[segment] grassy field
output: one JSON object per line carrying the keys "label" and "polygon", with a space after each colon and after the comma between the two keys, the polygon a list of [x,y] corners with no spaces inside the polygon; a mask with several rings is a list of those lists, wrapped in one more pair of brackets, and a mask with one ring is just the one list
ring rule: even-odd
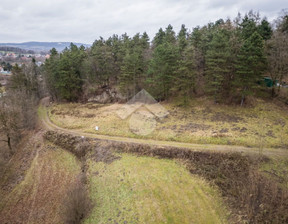
{"label": "grassy field", "polygon": [[84,223],[184,223],[226,223],[227,213],[223,207],[221,199],[218,192],[214,189],[205,181],[197,176],[193,176],[182,166],[171,160],[158,159],[145,157],[141,157],[125,154],[121,154],[121,159],[117,160],[110,164],[100,162],[96,162],[92,159],[88,160],[88,178],[90,186],[90,193],[92,198],[96,205],[93,210],[90,216]]}
{"label": "grassy field", "polygon": [[[186,108],[179,107],[172,103],[167,103],[161,104],[169,111],[169,115],[163,119],[157,119],[156,128],[153,132],[145,136],[137,135],[132,132],[129,125],[129,120],[131,116],[123,120],[117,116],[117,112],[122,105],[120,104],[107,105],[91,104],[56,104],[51,107],[49,111],[49,115],[53,123],[61,127],[71,129],[78,129],[87,133],[93,133],[109,135],[151,139],[160,140],[167,140],[183,142],[209,144],[241,145],[255,147],[284,147],[288,145],[288,106],[265,102],[259,99],[254,101],[254,106],[247,107],[216,105],[204,98],[192,101],[190,106]],[[147,108],[141,108],[137,111],[143,111],[147,112]],[[95,130],[95,126],[99,127],[98,131]]]}
{"label": "grassy field", "polygon": [[[72,154],[56,146],[45,142],[45,146],[38,143],[29,145],[23,149],[19,150],[13,158],[13,163],[5,174],[1,181],[2,188],[0,190],[1,201],[0,202],[0,223],[63,223],[63,202],[69,186],[74,182],[76,177],[80,171],[80,164]],[[37,153],[35,148],[38,148]],[[23,169],[23,172],[18,173]]]}

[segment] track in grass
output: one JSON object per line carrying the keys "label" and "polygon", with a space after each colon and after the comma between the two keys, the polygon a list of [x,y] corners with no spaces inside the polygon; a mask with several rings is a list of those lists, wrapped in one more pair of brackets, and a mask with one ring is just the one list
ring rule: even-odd
{"label": "track in grass", "polygon": [[188,223],[225,223],[227,213],[223,206],[222,201],[217,191],[201,178],[192,175],[182,166],[171,160],[142,157],[126,154],[121,154],[121,159],[117,160],[110,164],[106,164],[102,162],[95,162],[91,159],[88,160],[88,178],[90,186],[90,194],[96,205],[93,210],[90,216],[85,223]]}
{"label": "track in grass", "polygon": [[[76,159],[72,154],[48,143],[39,147],[36,154],[29,167],[25,173],[21,182],[16,185],[11,191],[5,192],[0,192],[2,197],[0,201],[0,223],[63,223],[62,212],[64,199],[67,193],[67,189],[73,184],[77,176],[81,171],[79,162]],[[32,144],[31,148],[26,150],[19,150],[21,157],[25,157],[27,150],[36,150]],[[14,158],[12,163],[22,163],[21,159]],[[25,164],[28,161],[24,161]]]}

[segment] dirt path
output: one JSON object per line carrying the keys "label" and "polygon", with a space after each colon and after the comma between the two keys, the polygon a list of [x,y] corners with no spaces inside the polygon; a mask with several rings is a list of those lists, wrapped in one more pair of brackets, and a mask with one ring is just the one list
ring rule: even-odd
{"label": "dirt path", "polygon": [[288,150],[279,148],[265,148],[261,150],[258,148],[230,145],[224,145],[202,144],[198,144],[188,143],[169,141],[161,141],[149,139],[141,139],[124,137],[104,135],[85,133],[79,130],[71,130],[59,127],[50,121],[47,108],[49,104],[47,103],[48,99],[44,98],[41,102],[41,121],[45,129],[50,130],[56,130],[68,133],[74,135],[83,136],[92,138],[96,139],[117,141],[122,142],[133,143],[146,144],[160,146],[171,146],[176,147],[185,148],[196,151],[201,151],[206,150],[204,151],[223,152],[238,152],[250,154],[257,154],[262,153],[268,156],[288,156]]}
{"label": "dirt path", "polygon": [[40,167],[39,164],[39,149],[37,149],[36,155],[34,159],[35,164],[35,168],[36,167],[38,168],[34,170],[34,175],[35,181],[34,179],[32,190],[33,188],[33,190],[31,194],[31,201],[32,201],[31,205],[31,209],[30,209],[27,223],[31,223],[31,219],[33,215],[35,209],[35,205],[36,197],[38,193],[38,187],[41,180],[41,173],[43,165],[42,163]]}

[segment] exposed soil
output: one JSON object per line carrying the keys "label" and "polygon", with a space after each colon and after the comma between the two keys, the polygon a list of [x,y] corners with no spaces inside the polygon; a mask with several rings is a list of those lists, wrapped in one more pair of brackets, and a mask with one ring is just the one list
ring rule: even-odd
{"label": "exposed soil", "polygon": [[104,144],[98,143],[100,144],[96,144],[96,145],[92,151],[91,154],[92,158],[97,162],[103,162],[109,164],[118,159],[121,159],[121,157],[119,156],[114,155],[114,154],[111,149]]}
{"label": "exposed soil", "polygon": [[240,117],[227,114],[218,112],[216,112],[216,114],[215,112],[211,118],[211,121],[216,122],[222,122],[237,123],[244,120]]}
{"label": "exposed soil", "polygon": [[228,128],[224,128],[219,131],[221,133],[228,133],[229,131],[229,129]]}
{"label": "exposed soil", "polygon": [[273,137],[271,138],[276,138],[272,130],[268,130],[268,133],[267,131],[266,136]]}
{"label": "exposed soil", "polygon": [[201,131],[207,130],[212,126],[203,124],[191,123],[190,121],[190,123],[183,125],[180,126],[177,131],[180,132],[182,132],[188,130],[192,132]]}

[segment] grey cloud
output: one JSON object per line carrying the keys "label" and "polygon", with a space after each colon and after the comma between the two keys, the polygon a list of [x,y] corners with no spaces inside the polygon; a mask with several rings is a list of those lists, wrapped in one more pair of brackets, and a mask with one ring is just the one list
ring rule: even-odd
{"label": "grey cloud", "polygon": [[73,0],[51,0],[47,1],[37,0],[2,0],[0,6],[0,42],[20,42],[32,40],[41,41],[74,41],[87,43],[91,43],[100,36],[106,38],[114,34],[122,35],[125,31],[130,35],[136,34],[134,33],[147,31],[151,39],[160,27],[165,28],[168,24],[172,24],[177,33],[182,23],[185,24],[187,28],[191,29],[197,25],[203,25],[221,18],[236,17],[238,12],[244,13],[251,9],[259,10],[262,16],[274,18],[281,9],[286,7],[286,0],[274,0],[273,2],[266,0],[243,1],[219,0],[160,0],[156,1],[152,0]]}

